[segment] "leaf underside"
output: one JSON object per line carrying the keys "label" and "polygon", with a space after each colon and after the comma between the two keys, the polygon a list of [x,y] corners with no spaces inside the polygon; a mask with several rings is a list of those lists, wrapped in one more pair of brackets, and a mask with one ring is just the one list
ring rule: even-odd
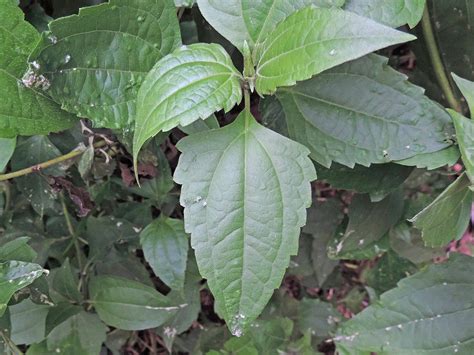
{"label": "leaf underside", "polygon": [[307,157],[308,152],[306,148],[259,125],[248,112],[243,112],[232,124],[220,129],[193,135],[179,141],[178,148],[182,153],[174,178],[176,182],[182,185],[181,203],[185,208],[185,230],[191,233],[192,246],[195,250],[201,275],[206,278],[216,301],[216,311],[225,319],[233,335],[241,335],[247,325],[258,317],[274,291],[280,284],[291,255],[297,254],[300,229],[306,221],[306,209],[311,203],[310,181],[316,178],[314,167]]}

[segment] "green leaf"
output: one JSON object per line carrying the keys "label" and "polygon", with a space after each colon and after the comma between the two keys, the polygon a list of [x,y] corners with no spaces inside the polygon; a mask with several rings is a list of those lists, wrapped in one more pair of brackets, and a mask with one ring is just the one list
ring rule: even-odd
{"label": "green leaf", "polygon": [[357,253],[364,250],[369,246],[378,241],[385,236],[392,226],[396,224],[402,216],[404,207],[403,197],[399,192],[394,192],[381,201],[376,203],[371,203],[368,195],[357,195],[352,201],[348,212],[349,221],[345,233],[339,238],[335,239],[328,249],[328,253],[332,258],[343,259],[358,259]]}
{"label": "green leaf", "polygon": [[349,11],[353,12],[365,17],[370,18],[385,25],[396,28],[401,26],[407,24],[412,28],[416,26],[422,17],[426,0],[347,0],[344,8]]}
{"label": "green leaf", "polygon": [[183,289],[184,284],[186,264],[188,253],[188,237],[185,232],[183,222],[180,220],[169,218],[159,218],[145,228],[140,235],[140,240],[143,250],[145,259],[150,265],[156,275],[173,290],[179,290]]}
{"label": "green leaf", "polygon": [[51,331],[47,338],[47,347],[50,352],[62,353],[70,355],[95,355],[100,353],[102,344],[106,339],[106,334],[107,328],[100,320],[97,315],[88,313],[82,311],[63,322]]}
{"label": "green leaf", "polygon": [[305,224],[307,207],[311,204],[311,191],[309,182],[316,178],[314,167],[307,157],[308,152],[306,148],[259,125],[246,110],[232,124],[217,130],[195,134],[180,141],[177,147],[182,153],[173,179],[182,186],[181,203],[184,207],[186,231],[192,234],[191,239],[201,275],[206,279],[215,299],[216,311],[225,319],[233,335],[242,335],[244,328],[260,314],[273,292],[280,284],[291,255],[295,255],[298,250],[298,238],[301,226]]}
{"label": "green leaf", "polygon": [[319,179],[325,180],[333,187],[337,189],[352,190],[361,193],[369,193],[372,202],[376,202],[380,201],[400,186],[409,176],[414,169],[410,167],[406,167],[395,164],[379,164],[370,166],[369,168],[357,165],[352,169],[342,165],[334,164],[328,169],[318,164],[316,165]]}
{"label": "green leaf", "polygon": [[4,313],[10,299],[15,292],[29,285],[44,273],[48,273],[41,266],[36,264],[18,261],[8,261],[0,263],[0,317]]}
{"label": "green leaf", "polygon": [[50,33],[44,34],[34,53],[30,59],[35,61],[40,68],[35,71],[39,75],[44,75],[50,83],[48,94],[66,110],[82,117],[90,118],[97,127],[120,128],[130,127],[135,118],[135,100],[140,84],[157,61],[172,51],[181,44],[180,33],[173,0],[111,0],[110,2],[95,6],[80,9],[79,14],[54,20],[49,25]]}
{"label": "green leaf", "polygon": [[210,117],[204,120],[199,120],[195,121],[191,124],[183,127],[179,126],[180,130],[189,135],[199,132],[206,131],[212,129],[216,129],[220,127],[219,123],[215,115],[211,115]]}
{"label": "green leaf", "polygon": [[314,335],[320,338],[326,337],[333,334],[336,330],[337,326],[342,320],[342,315],[329,303],[320,301],[319,299],[304,298],[299,304],[298,311],[298,324],[299,330],[303,333],[309,331]]}
{"label": "green leaf", "polygon": [[227,112],[241,101],[242,95],[240,84],[241,75],[234,66],[230,57],[220,45],[200,43],[181,47],[157,63],[147,76],[139,92],[137,103],[138,109],[133,148],[135,162],[141,148],[147,140],[162,131],[168,131],[180,125],[185,126],[190,124],[200,118],[205,119],[216,111],[223,109]]}
{"label": "green leaf", "polygon": [[412,166],[423,169],[432,170],[440,168],[446,166],[452,166],[456,164],[460,157],[460,152],[457,146],[450,146],[450,147],[440,150],[436,152],[432,153],[419,154],[407,159],[397,161],[394,163],[406,166]]}
{"label": "green leaf", "polygon": [[196,0],[174,0],[175,6],[178,7],[191,7],[195,4]]}
{"label": "green leaf", "polygon": [[464,174],[457,179],[427,207],[420,212],[410,220],[414,226],[422,231],[422,237],[426,245],[433,247],[443,246],[451,241],[460,239],[468,227],[471,215],[471,207],[473,198],[473,194],[469,189],[470,182],[466,175]]}
{"label": "green leaf", "polygon": [[[56,201],[56,193],[50,185],[45,175],[63,176],[65,171],[56,166],[44,170],[42,174],[30,174],[14,179],[18,188],[31,204],[34,210],[41,216],[55,209]],[[11,161],[11,167],[15,171],[48,161],[61,155],[61,153],[51,142],[47,136],[34,136],[23,140],[18,144]]]}
{"label": "green leaf", "polygon": [[448,110],[453,120],[456,131],[457,141],[459,148],[461,152],[463,162],[466,169],[466,173],[473,184],[474,184],[474,121],[469,119],[468,119],[455,111],[451,110]]}
{"label": "green leaf", "polygon": [[275,28],[277,24],[296,11],[311,5],[328,7],[331,6],[342,6],[345,0],[294,0],[290,1],[284,0],[228,0],[224,1],[204,0],[198,0],[197,3],[202,14],[209,23],[222,35],[243,53],[244,41],[247,41],[252,50],[256,45],[263,43],[266,38]]}
{"label": "green leaf", "polygon": [[93,279],[90,284],[91,301],[101,320],[107,324],[114,327],[125,330],[141,330],[160,326],[176,313],[179,309],[186,305],[175,305],[172,300],[159,293],[153,288],[137,282],[123,278],[106,276],[100,276]]}
{"label": "green leaf", "polygon": [[8,261],[13,260],[27,262],[33,262],[37,255],[37,254],[32,247],[28,245],[29,237],[19,237],[3,244],[0,248],[0,260],[4,261]]}
{"label": "green leaf", "polygon": [[60,268],[55,270],[54,276],[51,287],[56,292],[60,294],[67,301],[71,302],[78,303],[82,302],[82,296],[78,289],[78,279],[76,274],[74,274],[69,262],[69,259],[65,259],[67,260],[62,264]]}
{"label": "green leaf", "polygon": [[461,254],[452,254],[450,260],[442,264],[434,264],[412,276],[402,280],[396,288],[383,294],[380,301],[369,307],[344,324],[340,329],[339,335],[335,339],[337,349],[341,355],[356,354],[368,354],[372,352],[383,354],[422,354],[443,355],[449,353],[470,354],[473,348],[474,342],[472,335],[474,331],[474,324],[472,320],[474,313],[472,298],[474,283],[474,263],[472,258]]}
{"label": "green leaf", "polygon": [[417,269],[411,262],[399,256],[394,251],[389,251],[382,256],[373,267],[364,272],[363,278],[368,286],[380,293],[384,292],[396,287],[398,281],[414,273]]}
{"label": "green leaf", "polygon": [[70,301],[65,302],[61,302],[50,308],[48,314],[46,318],[46,334],[48,334],[55,328],[63,322],[75,315],[81,312],[83,309],[81,306],[70,303]]}
{"label": "green leaf", "polygon": [[[310,253],[312,268],[316,276],[319,288],[321,287],[338,264],[338,262],[329,258],[327,254],[327,248],[329,243],[334,238],[343,218],[342,208],[341,204],[332,199],[324,203],[317,201],[308,211],[307,223],[303,228],[303,232],[311,234],[312,238]],[[301,245],[301,236],[300,243]]]}
{"label": "green leaf", "polygon": [[406,82],[406,76],[390,68],[387,64],[387,58],[374,55],[369,55],[327,71],[309,80],[290,88],[281,89],[276,93],[285,111],[290,137],[306,145],[311,151],[311,157],[324,167],[330,167],[332,161],[351,167],[357,164],[368,166],[373,163],[382,163],[409,158],[418,154],[436,152],[451,145],[445,140],[454,132],[449,115],[438,105],[423,95],[423,89]]}
{"label": "green leaf", "polygon": [[0,173],[4,171],[14,152],[16,145],[17,139],[15,138],[0,138]]}
{"label": "green leaf", "polygon": [[397,31],[352,13],[333,8],[329,9],[309,7],[299,11],[290,16],[278,25],[274,31],[269,35],[257,57],[256,84],[257,91],[261,94],[269,94],[275,92],[277,87],[293,85],[298,81],[309,79],[314,75],[343,63],[360,57],[373,51],[395,44],[415,39],[412,35]]}
{"label": "green leaf", "polygon": [[460,77],[453,73],[451,75],[465,98],[468,104],[471,115],[471,119],[472,118],[474,117],[474,82],[465,79]]}
{"label": "green leaf", "polygon": [[45,327],[46,317],[50,306],[39,305],[34,303],[29,299],[27,299],[15,305],[9,306],[11,325],[11,339],[16,344],[30,344],[39,342],[43,340],[45,336]]}
{"label": "green leaf", "polygon": [[392,228],[389,233],[390,243],[390,248],[400,256],[416,264],[421,264],[432,260],[437,257],[441,257],[446,254],[443,248],[432,248],[425,246],[420,231],[415,228],[410,227],[407,222],[403,221]]}
{"label": "green leaf", "polygon": [[31,73],[23,78],[22,82],[23,73],[27,70],[27,59],[39,38],[37,31],[28,23],[24,19],[23,13],[15,1],[7,0],[0,0],[0,21],[2,25],[0,29],[0,95],[1,99],[0,104],[0,137],[10,138],[21,135],[45,134],[62,130],[71,127],[76,118],[64,112],[50,99],[41,92],[40,86],[46,88],[49,82],[43,77],[35,76]]}

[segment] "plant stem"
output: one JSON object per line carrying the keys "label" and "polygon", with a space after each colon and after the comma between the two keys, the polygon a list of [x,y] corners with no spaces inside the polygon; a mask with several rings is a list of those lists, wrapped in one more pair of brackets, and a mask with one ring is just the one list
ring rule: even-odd
{"label": "plant stem", "polygon": [[78,262],[78,266],[82,274],[83,267],[83,263],[81,251],[79,241],[74,230],[71,219],[65,201],[64,195],[61,191],[60,196],[60,198],[63,211],[69,233],[72,237],[75,249]]}
{"label": "plant stem", "polygon": [[[72,151],[66,154],[45,162],[14,172],[6,174],[0,175],[0,181],[4,181],[19,177],[48,168],[49,167],[77,157],[81,155],[85,152],[87,148],[79,148]],[[100,148],[106,146],[108,142],[100,141],[94,144],[94,148]]]}
{"label": "plant stem", "polygon": [[246,88],[244,88],[244,94],[245,110],[249,111],[250,113],[251,104],[250,97],[250,93],[248,89]]}
{"label": "plant stem", "polygon": [[431,62],[433,66],[436,76],[438,82],[451,108],[459,112],[463,111],[462,110],[461,106],[456,97],[446,74],[445,70],[436,42],[435,38],[428,8],[428,4],[426,4],[423,15],[422,20],[422,27],[425,40],[428,50]]}

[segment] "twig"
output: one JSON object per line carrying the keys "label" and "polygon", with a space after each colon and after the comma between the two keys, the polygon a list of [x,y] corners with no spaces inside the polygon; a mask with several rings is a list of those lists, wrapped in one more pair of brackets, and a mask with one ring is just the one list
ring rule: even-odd
{"label": "twig", "polygon": [[60,199],[64,215],[69,233],[72,237],[75,249],[78,262],[78,266],[82,274],[83,267],[83,263],[80,245],[72,224],[71,218],[68,211],[65,201],[64,195],[61,191],[60,195]]}
{"label": "twig", "polygon": [[[83,154],[87,149],[86,147],[80,147],[66,154],[45,162],[11,173],[0,175],[0,181],[4,181],[19,177],[33,173],[63,162],[77,157]],[[94,148],[100,148],[105,146],[108,144],[104,141],[100,141],[94,144]]]}
{"label": "twig", "polygon": [[438,82],[451,108],[461,113],[462,109],[455,95],[445,71],[444,67],[436,42],[435,38],[428,8],[428,4],[426,4],[423,15],[422,20],[422,27],[425,40],[428,50],[431,62],[433,66],[436,76]]}

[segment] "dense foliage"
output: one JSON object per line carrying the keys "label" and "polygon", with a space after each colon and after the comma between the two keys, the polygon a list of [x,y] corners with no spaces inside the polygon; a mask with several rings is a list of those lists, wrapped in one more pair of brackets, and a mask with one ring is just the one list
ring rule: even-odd
{"label": "dense foliage", "polygon": [[460,0],[219,0],[0,0],[0,352],[7,354],[146,354],[179,353],[202,354],[450,354],[474,353],[474,239],[472,234],[474,166],[474,123],[469,117],[474,111],[474,3]]}

